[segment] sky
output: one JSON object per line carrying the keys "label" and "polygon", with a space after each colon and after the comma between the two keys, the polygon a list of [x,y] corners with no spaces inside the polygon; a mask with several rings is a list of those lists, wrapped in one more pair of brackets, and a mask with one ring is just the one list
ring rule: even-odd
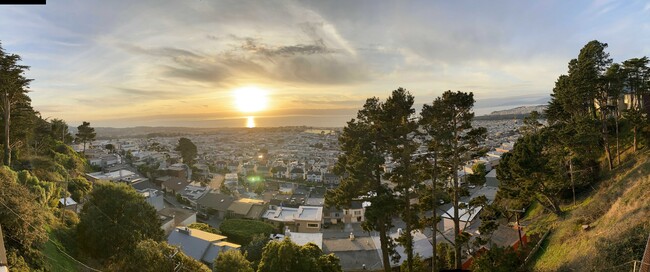
{"label": "sky", "polygon": [[[244,127],[248,116],[255,116],[256,126],[344,126],[369,97],[387,98],[392,90],[402,86],[414,95],[417,110],[446,90],[474,92],[476,114],[522,105],[544,104],[548,100],[557,76],[566,73],[568,60],[576,57],[581,47],[593,39],[608,43],[608,51],[615,62],[650,55],[650,1],[551,1],[280,1],[140,0],[136,1],[50,0],[43,6],[0,6],[0,41],[7,52],[19,54],[30,68],[26,75],[34,80],[31,86],[32,105],[45,117],[65,119],[73,127],[87,120],[94,126],[130,127],[137,126]],[[234,89],[255,86],[268,94],[268,109],[255,113],[240,112],[235,104]]]}

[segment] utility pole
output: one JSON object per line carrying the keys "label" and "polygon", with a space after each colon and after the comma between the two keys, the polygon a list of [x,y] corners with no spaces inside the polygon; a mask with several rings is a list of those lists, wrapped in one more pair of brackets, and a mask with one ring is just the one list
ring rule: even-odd
{"label": "utility pole", "polygon": [[517,227],[519,239],[520,246],[519,248],[523,247],[523,243],[521,231],[521,227],[520,225],[518,213],[523,213],[525,212],[525,208],[520,210],[512,209],[507,209],[507,211],[515,212]]}

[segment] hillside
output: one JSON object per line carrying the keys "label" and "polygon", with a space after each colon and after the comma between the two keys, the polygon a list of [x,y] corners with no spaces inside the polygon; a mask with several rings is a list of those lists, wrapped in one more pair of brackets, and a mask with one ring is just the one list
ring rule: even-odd
{"label": "hillside", "polygon": [[[596,270],[619,271],[628,271],[633,269],[633,260],[641,260],[647,237],[650,233],[650,173],[650,152],[644,151],[630,159],[611,173],[607,173],[591,195],[583,196],[575,208],[568,207],[565,215],[561,218],[549,215],[539,215],[539,210],[531,210],[527,218],[532,218],[530,227],[531,231],[542,229],[544,225],[553,226],[553,230],[537,255],[531,266],[532,271],[591,271]],[[584,231],[582,225],[589,225],[589,229]]]}

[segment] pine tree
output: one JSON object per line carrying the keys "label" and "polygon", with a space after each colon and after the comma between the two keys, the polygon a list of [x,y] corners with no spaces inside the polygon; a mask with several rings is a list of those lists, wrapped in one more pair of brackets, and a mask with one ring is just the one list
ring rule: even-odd
{"label": "pine tree", "polygon": [[461,230],[459,209],[464,208],[471,208],[460,202],[460,197],[467,192],[461,185],[461,181],[458,173],[466,162],[479,157],[484,154],[484,150],[478,145],[485,139],[487,131],[484,127],[473,128],[471,123],[474,116],[472,110],[474,103],[473,93],[455,92],[447,91],[433,101],[431,105],[424,105],[421,115],[421,121],[431,141],[436,142],[437,148],[438,163],[443,169],[448,181],[447,187],[451,196],[454,214],[450,216],[454,223],[454,239],[453,243],[455,252],[455,265],[457,269],[461,268],[462,262],[461,247],[466,241],[467,236]]}
{"label": "pine tree", "polygon": [[25,78],[24,73],[30,67],[18,64],[21,60],[20,55],[6,53],[0,43],[0,107],[3,112],[4,134],[4,148],[3,165],[11,166],[12,150],[12,144],[10,140],[11,126],[11,120],[12,112],[18,104],[25,104],[29,106],[31,100],[27,95],[29,84],[32,80]]}

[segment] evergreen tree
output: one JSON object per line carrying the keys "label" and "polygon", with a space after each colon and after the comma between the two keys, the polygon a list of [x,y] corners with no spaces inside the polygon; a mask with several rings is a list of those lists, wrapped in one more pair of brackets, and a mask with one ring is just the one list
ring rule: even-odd
{"label": "evergreen tree", "polygon": [[24,106],[31,108],[29,105],[31,100],[27,95],[29,84],[33,79],[27,79],[24,75],[25,71],[29,69],[28,66],[17,64],[22,60],[19,55],[7,53],[0,44],[0,108],[3,112],[4,134],[4,148],[3,165],[11,166],[12,153],[12,143],[10,140],[10,132],[12,111],[14,111],[19,104],[25,104]]}
{"label": "evergreen tree", "polygon": [[400,258],[394,249],[394,243],[388,235],[388,231],[392,226],[392,217],[396,212],[397,205],[393,190],[381,181],[384,173],[386,139],[382,133],[383,129],[382,114],[388,114],[382,111],[383,104],[378,99],[373,97],[366,100],[363,109],[359,110],[356,118],[348,122],[339,138],[339,142],[342,152],[335,167],[335,172],[344,178],[336,189],[327,192],[326,198],[327,206],[348,207],[353,199],[363,198],[371,204],[365,211],[366,220],[361,224],[365,231],[377,231],[379,235],[384,271],[390,271],[391,267],[390,263],[391,255],[395,259]]}
{"label": "evergreen tree", "polygon": [[459,210],[464,209],[471,210],[473,209],[460,201],[461,196],[467,194],[466,189],[461,186],[461,180],[458,174],[466,162],[481,156],[486,152],[479,145],[485,138],[487,131],[484,127],[473,128],[471,123],[474,116],[472,110],[474,103],[473,93],[455,92],[447,91],[433,101],[431,105],[425,104],[421,113],[421,123],[429,137],[429,141],[435,142],[437,149],[438,164],[445,170],[441,172],[441,176],[446,176],[447,183],[446,187],[452,199],[453,210],[454,214],[448,215],[454,221],[454,240],[450,241],[454,245],[455,255],[455,267],[460,270],[462,263],[461,248],[467,241],[468,235],[461,231],[460,217]]}
{"label": "evergreen tree", "polygon": [[89,122],[83,121],[82,125],[78,126],[78,133],[76,134],[77,140],[81,141],[83,144],[83,153],[85,153],[86,145],[86,143],[91,142],[95,139],[96,135],[95,130],[93,127],[91,127]]}
{"label": "evergreen tree", "polygon": [[180,152],[183,159],[183,162],[189,166],[192,166],[197,155],[197,147],[190,139],[182,137],[184,138],[180,138],[177,146],[175,150]]}
{"label": "evergreen tree", "polygon": [[395,166],[391,172],[385,174],[386,178],[395,185],[395,190],[400,193],[397,200],[398,206],[398,212],[401,218],[405,223],[405,230],[397,240],[404,248],[407,256],[406,265],[407,271],[413,271],[413,239],[411,231],[419,228],[419,219],[416,212],[417,208],[414,204],[411,204],[411,198],[420,186],[419,177],[417,174],[417,165],[413,159],[413,156],[419,145],[414,141],[418,124],[413,117],[415,111],[413,107],[414,98],[409,92],[402,88],[398,88],[397,90],[393,91],[390,97],[382,104],[380,124],[378,133],[384,138],[386,154],[391,157]]}

